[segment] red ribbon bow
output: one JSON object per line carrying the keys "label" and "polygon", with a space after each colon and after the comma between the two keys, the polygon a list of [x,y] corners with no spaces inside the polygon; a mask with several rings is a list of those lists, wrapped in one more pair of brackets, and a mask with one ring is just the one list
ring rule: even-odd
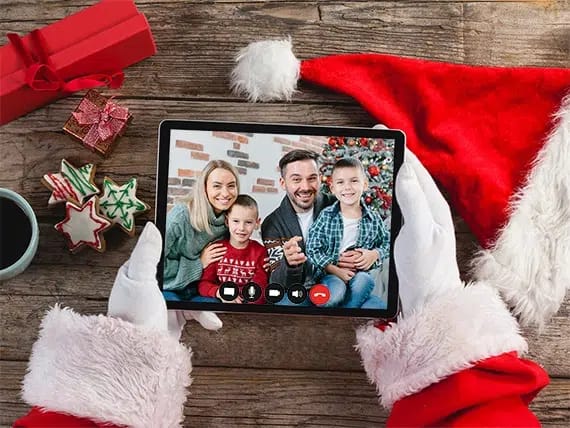
{"label": "red ribbon bow", "polygon": [[92,148],[100,141],[104,141],[120,132],[125,125],[129,115],[128,108],[123,107],[109,100],[102,109],[85,97],[81,102],[78,107],[79,112],[73,112],[72,114],[80,125],[92,125],[83,140],[86,145]]}
{"label": "red ribbon bow", "polygon": [[26,67],[26,84],[36,91],[62,91],[70,93],[85,89],[89,89],[102,86],[107,86],[110,88],[117,88],[121,86],[124,79],[124,73],[120,71],[109,74],[94,74],[83,76],[67,81],[61,78],[52,64],[49,57],[46,40],[37,28],[30,33],[30,40],[33,50],[28,49],[20,36],[14,33],[8,33],[7,36]]}

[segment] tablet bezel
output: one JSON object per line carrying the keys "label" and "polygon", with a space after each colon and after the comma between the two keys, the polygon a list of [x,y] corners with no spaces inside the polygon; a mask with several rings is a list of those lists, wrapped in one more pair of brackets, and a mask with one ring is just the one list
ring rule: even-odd
{"label": "tablet bezel", "polygon": [[[393,159],[392,215],[391,219],[388,300],[386,309],[369,309],[337,307],[333,308],[289,306],[272,304],[253,305],[247,304],[239,305],[227,303],[214,303],[165,300],[168,309],[187,310],[201,310],[219,312],[263,313],[330,316],[340,317],[383,318],[387,319],[395,317],[398,311],[398,282],[394,261],[394,241],[401,227],[402,219],[395,189],[395,178],[404,160],[405,142],[405,135],[401,130],[351,127],[341,127],[256,123],[169,119],[161,121],[159,128],[156,191],[155,222],[165,241],[169,166],[172,130],[207,131],[225,131],[239,133],[255,133],[318,136],[361,137],[391,139],[395,139]],[[161,292],[163,280],[164,241],[163,250],[157,269],[157,279]]]}

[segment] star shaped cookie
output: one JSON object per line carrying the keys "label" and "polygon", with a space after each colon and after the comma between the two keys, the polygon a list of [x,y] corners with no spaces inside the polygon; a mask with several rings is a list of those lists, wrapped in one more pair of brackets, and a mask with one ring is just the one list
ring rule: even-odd
{"label": "star shaped cookie", "polygon": [[42,181],[45,186],[53,191],[48,202],[49,206],[68,201],[75,203],[77,205],[82,205],[84,200],[100,192],[93,180],[95,172],[95,167],[92,163],[84,165],[79,168],[75,167],[64,158],[61,162],[60,172],[55,174],[49,173],[43,176]]}
{"label": "star shaped cookie", "polygon": [[127,233],[132,236],[135,232],[135,225],[134,216],[140,214],[149,210],[151,207],[136,197],[137,183],[136,178],[132,178],[124,184],[120,186],[108,177],[105,177],[103,184],[103,194],[100,199],[100,212],[108,218],[113,223],[118,225]]}
{"label": "star shaped cookie", "polygon": [[73,252],[77,251],[84,246],[89,246],[100,252],[105,251],[105,241],[102,233],[112,226],[111,222],[104,217],[98,214],[98,200],[97,196],[93,196],[84,205],[77,205],[71,202],[66,202],[66,215],[65,219],[55,225],[55,229],[65,236],[69,249]]}

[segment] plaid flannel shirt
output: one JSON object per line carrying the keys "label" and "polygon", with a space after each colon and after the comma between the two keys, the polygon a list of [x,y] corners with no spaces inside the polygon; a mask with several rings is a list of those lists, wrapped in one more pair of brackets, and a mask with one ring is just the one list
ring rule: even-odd
{"label": "plaid flannel shirt", "polygon": [[[317,280],[324,276],[324,268],[331,263],[335,265],[338,261],[341,241],[343,236],[344,226],[340,210],[340,205],[338,201],[331,206],[324,209],[310,228],[306,245],[306,255],[315,268],[315,279]],[[370,250],[375,249],[379,252],[379,258],[370,269],[378,268],[381,263],[389,254],[389,234],[384,227],[381,217],[369,209],[361,201],[362,215],[359,223],[356,247]]]}

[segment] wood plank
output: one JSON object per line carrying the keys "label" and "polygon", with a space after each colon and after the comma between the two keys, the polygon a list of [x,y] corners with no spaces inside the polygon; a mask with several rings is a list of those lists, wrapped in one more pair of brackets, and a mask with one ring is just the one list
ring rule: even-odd
{"label": "wood plank", "polygon": [[[374,388],[362,372],[317,371],[219,368],[195,367],[193,371],[193,382],[185,410],[186,418],[184,426],[255,426],[360,427],[379,426],[385,424],[388,413],[379,406]],[[545,426],[562,426],[570,417],[570,379],[556,379],[536,398],[531,407]],[[25,362],[0,361],[0,368],[4,381],[0,388],[0,424],[8,424],[28,409],[19,398],[20,382],[25,372]]]}
{"label": "wood plank", "polygon": [[[228,78],[232,65],[232,56],[250,41],[292,35],[298,58],[310,58],[322,55],[358,52],[380,52],[461,63],[501,65],[567,66],[570,58],[567,42],[567,24],[570,20],[570,1],[544,2],[350,2],[277,2],[197,3],[189,7],[183,2],[164,2],[158,7],[155,2],[139,2],[139,9],[147,15],[158,46],[157,55],[127,69],[126,82],[120,93],[130,96],[188,99],[213,97],[227,99],[236,99],[228,91]],[[81,8],[60,0],[52,2],[48,6],[31,4],[4,7],[0,23],[0,33],[11,31],[25,32],[61,18]],[[311,88],[295,99],[330,100],[339,98]]]}
{"label": "wood plank", "polygon": [[[188,324],[182,340],[193,348],[195,365],[202,366],[245,367],[250,368],[322,370],[361,371],[360,357],[353,347],[355,341],[354,328],[364,322],[358,319],[256,314],[220,314],[224,324],[222,330],[215,332],[206,331],[194,322]],[[19,277],[19,282],[6,281],[5,295],[0,296],[0,353],[3,359],[23,361],[27,360],[41,320],[46,311],[57,302],[86,314],[106,313],[107,296],[114,278],[114,270],[93,266],[88,270],[71,268],[62,273],[62,269],[31,268]],[[531,358],[543,365],[552,376],[570,377],[570,362],[568,358],[568,350],[570,346],[570,299],[567,298],[559,313],[540,335],[533,329],[525,330],[525,336],[529,342]],[[17,290],[20,286],[28,292],[37,290],[33,295]]]}

